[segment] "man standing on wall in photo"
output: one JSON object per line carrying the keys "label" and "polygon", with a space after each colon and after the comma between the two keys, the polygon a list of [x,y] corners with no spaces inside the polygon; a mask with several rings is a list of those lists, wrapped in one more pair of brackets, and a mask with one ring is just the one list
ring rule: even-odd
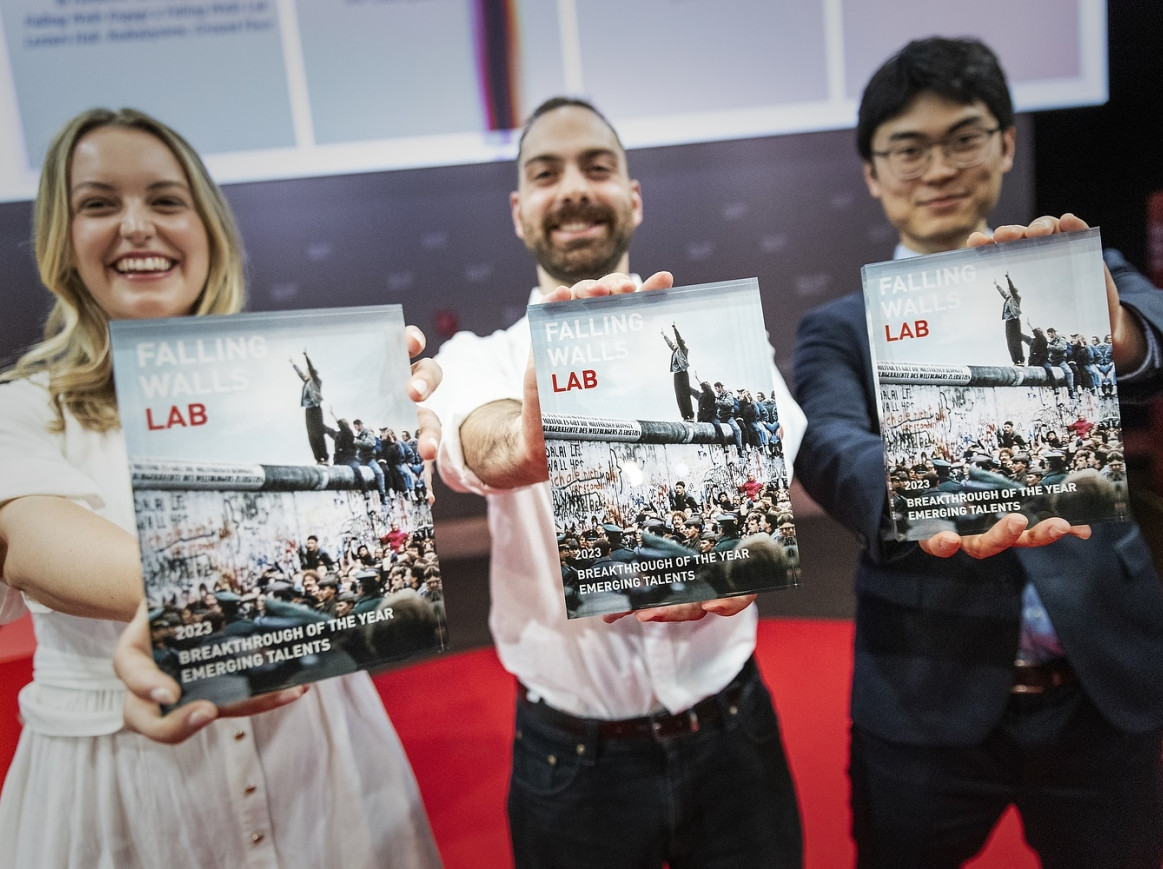
{"label": "man standing on wall in photo", "polygon": [[[1008,804],[1021,813],[1025,837],[1047,867],[1159,867],[1163,854],[1163,589],[1137,525],[1118,521],[1072,528],[1055,518],[1025,530],[1024,517],[1008,516],[982,536],[961,538],[948,531],[920,543],[895,543],[881,536],[890,521],[862,294],[855,293],[806,314],[799,327],[795,389],[810,423],[796,463],[797,476],[827,512],[854,533],[864,547],[855,578],[857,602],[850,769],[853,824],[859,867],[958,867],[979,852]],[[963,248],[972,233],[984,233],[1014,155],[1015,131],[1007,82],[994,54],[978,41],[935,39],[913,41],[872,76],[861,100],[857,136],[868,187],[899,234],[898,257]],[[1163,299],[1116,255],[1107,259],[1118,280],[1118,298],[1108,277],[1119,376],[1157,390]],[[1085,227],[1079,218],[1064,216],[996,230],[998,242]]]}
{"label": "man standing on wall in photo", "polygon": [[695,416],[693,407],[689,375],[689,354],[687,346],[676,326],[672,322],[673,342],[663,329],[661,334],[666,344],[671,350],[670,370],[673,376],[674,389],[676,400],[681,418],[685,421],[693,421]]}
{"label": "man standing on wall in photo", "polygon": [[[438,470],[453,488],[486,496],[492,544],[490,564],[491,628],[501,662],[519,681],[514,754],[508,809],[516,866],[561,869],[642,869],[663,866],[799,867],[802,863],[802,837],[796,799],[772,702],[755,665],[756,614],[747,597],[638,612],[622,617],[567,619],[530,348],[529,326],[524,318],[508,329],[485,338],[462,332],[446,342],[437,355],[445,380],[430,404],[445,425]],[[518,188],[510,197],[515,231],[535,257],[539,282],[530,302],[569,297],[568,284],[576,294],[632,291],[635,283],[628,276],[628,245],[643,215],[639,185],[628,174],[624,149],[607,120],[585,101],[557,97],[537,108],[525,128],[518,154]],[[804,428],[802,415],[776,373],[788,452],[792,456]],[[671,275],[659,272],[642,284],[645,290],[670,286]]]}

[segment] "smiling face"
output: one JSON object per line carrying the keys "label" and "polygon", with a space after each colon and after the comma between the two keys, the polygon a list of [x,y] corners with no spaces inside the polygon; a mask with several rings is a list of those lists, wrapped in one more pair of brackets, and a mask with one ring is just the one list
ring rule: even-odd
{"label": "smiling face", "polygon": [[197,212],[186,175],[170,149],[153,135],[139,130],[101,126],[80,138],[72,154],[69,177],[70,229],[73,264],[83,283],[110,319],[138,319],[191,314],[208,278],[211,250],[205,225]]}
{"label": "smiling face", "polygon": [[580,106],[562,106],[540,116],[527,131],[518,159],[518,189],[509,196],[515,232],[535,256],[543,290],[628,269],[628,248],[631,236],[643,217],[638,181],[629,179],[624,152],[613,131],[597,114]]}
{"label": "smiling face", "polygon": [[[889,221],[897,230],[904,245],[917,253],[930,253],[962,248],[971,232],[986,230],[988,216],[998,202],[1003,177],[1013,165],[1015,131],[1012,127],[992,135],[987,146],[987,156],[980,165],[960,170],[948,164],[940,146],[933,148],[928,168],[919,177],[906,180],[898,178],[883,157],[875,156],[864,164],[864,176],[871,195],[880,200]],[[880,125],[872,136],[872,151],[881,152],[900,145],[932,143],[971,129],[991,130],[998,126],[998,121],[982,100],[962,105],[927,91],[917,95],[901,113]]]}

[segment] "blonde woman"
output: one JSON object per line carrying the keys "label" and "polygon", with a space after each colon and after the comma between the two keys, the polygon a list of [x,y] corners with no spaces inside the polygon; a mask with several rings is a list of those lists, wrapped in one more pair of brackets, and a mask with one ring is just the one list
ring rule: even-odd
{"label": "blonde woman", "polygon": [[[234,711],[263,713],[215,720],[224,711],[199,702],[162,719],[152,736],[185,741],[164,746],[123,726],[124,690],[109,661],[120,633],[139,605],[142,590],[127,463],[112,384],[107,325],[111,319],[230,313],[241,309],[244,292],[240,247],[229,208],[193,149],[167,126],[137,111],[91,110],[71,120],[49,146],[34,210],[35,249],[42,282],[57,297],[41,342],[22,357],[0,385],[0,614],[9,619],[27,604],[38,638],[33,681],[19,694],[24,730],[0,798],[0,839],[4,865],[42,869],[370,866],[435,867],[439,859],[411,770],[372,683],[363,673],[271,695]],[[433,366],[421,366],[413,381],[434,388],[440,376]]]}

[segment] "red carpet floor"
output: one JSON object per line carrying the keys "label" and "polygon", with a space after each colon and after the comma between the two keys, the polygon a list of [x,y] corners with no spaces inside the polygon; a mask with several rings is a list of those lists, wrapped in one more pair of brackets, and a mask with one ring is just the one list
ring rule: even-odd
{"label": "red carpet floor", "polygon": [[[379,675],[375,681],[413,763],[447,869],[507,869],[511,864],[504,811],[511,746],[514,684],[490,648],[437,658]],[[853,865],[853,850],[848,834],[846,761],[847,731],[847,697],[851,674],[852,625],[849,621],[769,619],[760,622],[758,653],[761,669],[775,696],[804,818],[807,869],[842,869]],[[15,692],[31,678],[32,633],[26,623],[7,626],[0,631],[0,776],[7,770],[19,733]],[[983,853],[968,865],[974,869],[1038,869],[1038,862],[1023,844],[1018,817],[1008,814]]]}
{"label": "red carpet floor", "polygon": [[[412,761],[447,869],[505,869],[512,865],[503,813],[511,748],[514,681],[501,667],[491,648],[436,659],[383,674],[375,680]],[[767,619],[760,622],[758,657],[763,674],[775,697],[804,818],[807,869],[839,869],[853,865],[853,849],[848,832],[846,760],[848,733],[847,698],[851,675],[852,624],[848,621]],[[1039,862],[1023,844],[1019,818],[1010,811],[981,855],[968,865],[974,869],[1037,869]]]}
{"label": "red carpet floor", "polygon": [[16,622],[0,627],[0,779],[6,773],[14,753],[20,730],[16,693],[32,679],[32,666],[31,659],[35,646],[30,617],[26,616]]}

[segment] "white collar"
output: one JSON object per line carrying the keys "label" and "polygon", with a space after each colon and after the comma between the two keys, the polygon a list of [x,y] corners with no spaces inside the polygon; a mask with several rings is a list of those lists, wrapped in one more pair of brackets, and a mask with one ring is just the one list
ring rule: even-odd
{"label": "white collar", "polygon": [[[893,259],[897,260],[910,258],[923,255],[905,246],[903,242],[898,242],[894,250]],[[993,229],[988,227],[985,232],[992,237]]]}

